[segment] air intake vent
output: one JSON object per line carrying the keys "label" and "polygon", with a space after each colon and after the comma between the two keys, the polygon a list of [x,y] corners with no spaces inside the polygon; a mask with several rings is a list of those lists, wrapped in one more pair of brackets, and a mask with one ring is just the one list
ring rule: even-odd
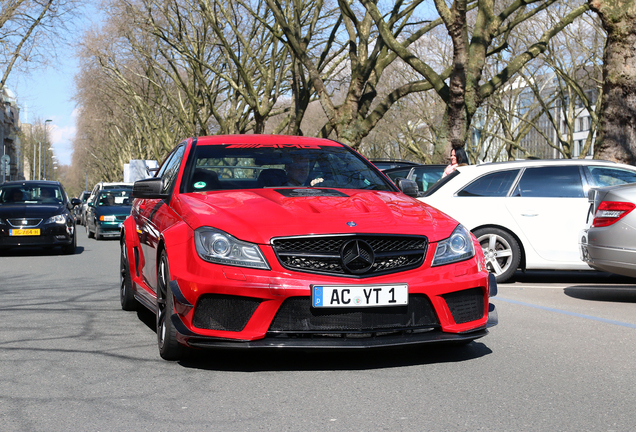
{"label": "air intake vent", "polygon": [[465,323],[483,318],[485,311],[485,298],[483,290],[480,288],[473,288],[471,289],[446,294],[442,296],[445,300],[452,314],[454,319],[457,324]]}

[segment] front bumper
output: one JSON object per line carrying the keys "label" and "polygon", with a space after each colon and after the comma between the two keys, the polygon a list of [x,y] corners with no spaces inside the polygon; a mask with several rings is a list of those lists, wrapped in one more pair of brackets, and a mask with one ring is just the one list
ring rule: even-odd
{"label": "front bumper", "polygon": [[[331,332],[312,331],[283,333],[272,330],[274,323],[262,339],[250,340],[233,339],[203,335],[190,329],[182,319],[178,312],[171,316],[172,323],[177,332],[177,338],[181,344],[196,348],[286,348],[309,349],[352,349],[409,346],[430,343],[455,343],[468,342],[486,336],[489,328],[498,324],[498,315],[494,304],[489,303],[486,323],[478,327],[462,332],[455,333],[443,332],[440,324],[433,324],[423,327],[407,329],[383,329]],[[184,297],[177,281],[173,280],[170,285],[174,296],[175,309],[183,311],[194,307]],[[489,284],[488,291],[490,297],[497,295],[497,287],[494,275],[489,274],[488,279]]]}
{"label": "front bumper", "polygon": [[11,236],[10,231],[12,227],[5,225],[0,225],[0,249],[5,249],[17,247],[49,247],[70,245],[73,241],[75,227],[61,224],[43,224],[35,228],[40,229],[40,235],[34,236]]}
{"label": "front bumper", "polygon": [[121,221],[113,222],[107,222],[97,221],[96,227],[98,230],[100,235],[104,237],[120,238],[121,233]]}

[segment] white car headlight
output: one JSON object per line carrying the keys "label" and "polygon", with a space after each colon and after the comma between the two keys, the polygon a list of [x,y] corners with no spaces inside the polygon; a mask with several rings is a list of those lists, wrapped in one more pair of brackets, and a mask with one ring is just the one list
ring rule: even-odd
{"label": "white car headlight", "polygon": [[48,223],[66,224],[66,218],[63,216],[65,215],[56,215],[51,217],[45,222]]}
{"label": "white car headlight", "polygon": [[475,254],[472,237],[469,231],[460,224],[455,229],[449,238],[438,242],[437,245],[435,255],[431,266],[438,266],[466,260],[473,257]]}
{"label": "white car headlight", "polygon": [[203,227],[195,230],[195,246],[198,254],[203,260],[214,263],[270,270],[270,268],[262,253],[257,245],[239,240],[232,236],[222,231],[208,227]]}
{"label": "white car headlight", "polygon": [[116,217],[113,215],[105,215],[100,216],[100,221],[107,222],[114,222],[116,221]]}

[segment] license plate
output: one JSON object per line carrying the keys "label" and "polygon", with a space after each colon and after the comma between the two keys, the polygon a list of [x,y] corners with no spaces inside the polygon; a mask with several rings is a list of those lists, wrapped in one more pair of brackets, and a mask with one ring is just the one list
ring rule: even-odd
{"label": "license plate", "polygon": [[356,307],[401,306],[408,305],[408,284],[393,284],[391,285],[326,285],[311,285],[312,305],[315,308],[328,307],[326,308],[347,307],[349,308]]}
{"label": "license plate", "polygon": [[12,229],[8,232],[10,236],[36,236],[40,235],[40,229]]}

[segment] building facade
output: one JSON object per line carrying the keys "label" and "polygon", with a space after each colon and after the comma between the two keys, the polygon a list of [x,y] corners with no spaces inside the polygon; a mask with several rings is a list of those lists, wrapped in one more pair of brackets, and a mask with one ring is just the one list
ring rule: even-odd
{"label": "building facade", "polygon": [[8,88],[4,87],[1,92],[2,106],[0,110],[0,143],[2,143],[2,147],[1,151],[2,157],[9,157],[9,167],[8,171],[3,168],[0,172],[0,182],[24,179],[23,170],[23,163],[20,148],[20,139],[19,135],[20,129],[20,111],[16,102],[15,96]]}

